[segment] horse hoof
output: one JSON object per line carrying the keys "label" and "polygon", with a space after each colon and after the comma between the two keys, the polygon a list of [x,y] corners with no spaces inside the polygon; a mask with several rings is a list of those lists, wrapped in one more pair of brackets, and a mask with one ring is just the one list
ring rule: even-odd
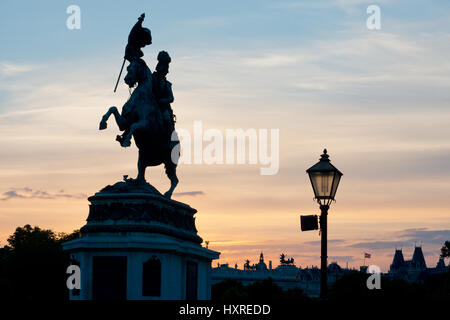
{"label": "horse hoof", "polygon": [[107,128],[107,122],[105,121],[101,121],[99,126],[99,130],[103,130]]}
{"label": "horse hoof", "polygon": [[164,197],[170,199],[171,199],[172,193],[173,192],[166,191],[168,192],[164,193]]}
{"label": "horse hoof", "polygon": [[127,147],[131,146],[131,141],[127,140],[126,140],[122,142],[121,145],[121,146],[126,148]]}

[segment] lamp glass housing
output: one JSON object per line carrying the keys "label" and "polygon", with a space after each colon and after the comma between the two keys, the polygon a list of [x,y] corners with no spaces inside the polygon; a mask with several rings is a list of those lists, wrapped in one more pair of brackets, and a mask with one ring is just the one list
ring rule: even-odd
{"label": "lamp glass housing", "polygon": [[330,163],[326,149],[325,149],[319,162],[307,170],[312,186],[314,192],[315,198],[320,204],[327,205],[333,200],[335,199],[335,195],[341,178],[343,174],[335,167]]}

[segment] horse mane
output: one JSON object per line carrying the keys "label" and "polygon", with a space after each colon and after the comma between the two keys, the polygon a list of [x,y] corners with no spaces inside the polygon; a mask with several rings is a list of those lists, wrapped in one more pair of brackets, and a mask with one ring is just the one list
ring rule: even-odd
{"label": "horse mane", "polygon": [[143,59],[139,59],[135,62],[138,64],[138,72],[142,72],[143,74],[143,81],[139,81],[137,86],[133,91],[130,96],[130,97],[126,103],[134,104],[138,102],[137,99],[141,99],[144,92],[149,94],[148,99],[151,100],[153,94],[152,93],[152,75],[151,71],[144,60]]}
{"label": "horse mane", "polygon": [[145,73],[144,78],[145,78],[144,81],[152,81],[152,73],[150,69],[147,65],[145,61],[144,60],[140,58],[137,63],[139,64],[139,67],[143,69]]}
{"label": "horse mane", "polygon": [[140,59],[136,61],[137,65],[137,70],[140,74],[141,81],[139,81],[137,87],[133,91],[130,96],[128,100],[123,107],[122,113],[126,118],[128,113],[129,114],[135,111],[137,106],[144,104],[151,106],[150,110],[154,115],[151,117],[156,117],[155,120],[159,125],[162,125],[162,117],[160,109],[157,103],[153,93],[152,82],[152,75],[151,71],[148,67],[144,60]]}

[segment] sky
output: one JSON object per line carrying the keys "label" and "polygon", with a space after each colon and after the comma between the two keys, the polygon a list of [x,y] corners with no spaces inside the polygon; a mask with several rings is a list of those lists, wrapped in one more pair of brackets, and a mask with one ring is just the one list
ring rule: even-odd
{"label": "sky", "polygon": [[[196,222],[199,235],[209,242],[209,248],[222,252],[217,262],[242,265],[248,259],[255,264],[261,251],[276,266],[281,252],[295,258],[296,266],[320,265],[320,238],[317,231],[300,232],[300,214],[319,214],[305,170],[317,162],[323,149],[327,148],[332,163],[344,173],[328,218],[329,260],[356,268],[363,264],[364,251],[372,254],[372,259],[365,261],[387,271],[396,248],[402,248],[406,259],[411,259],[415,245],[422,245],[428,266],[435,266],[443,242],[450,239],[450,108],[450,2],[446,0],[399,1],[332,0],[312,1],[23,1],[2,0],[0,8],[0,245],[5,245],[7,237],[19,226],[29,224],[62,232],[70,232],[83,226],[88,213],[87,197],[127,175],[136,176],[137,149],[134,145],[124,150],[115,140],[118,129],[111,119],[107,131],[98,131],[99,120],[111,105],[122,107],[130,94],[122,80],[117,91],[113,93],[129,31],[141,13],[146,12],[144,25],[152,30],[153,44],[144,48],[144,58],[153,71],[159,50],[167,50],[172,58],[168,78],[173,84],[175,100],[172,106],[177,117],[176,127],[192,131],[195,121],[201,121],[205,129],[279,129],[279,171],[273,175],[260,175],[260,164],[181,164],[177,171],[180,181],[173,198],[197,209]],[[146,179],[162,192],[169,188],[169,183],[161,166],[148,169]],[[381,30],[369,30],[366,25],[368,5],[380,6]],[[80,6],[81,28],[70,30],[66,25],[68,5]]]}

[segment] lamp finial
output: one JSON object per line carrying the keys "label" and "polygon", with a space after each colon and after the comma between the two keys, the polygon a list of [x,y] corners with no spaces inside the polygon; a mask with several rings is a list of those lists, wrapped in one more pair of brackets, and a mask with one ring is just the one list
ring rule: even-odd
{"label": "lamp finial", "polygon": [[320,161],[329,161],[329,154],[328,156],[327,151],[326,147],[323,151],[323,155],[322,153]]}

